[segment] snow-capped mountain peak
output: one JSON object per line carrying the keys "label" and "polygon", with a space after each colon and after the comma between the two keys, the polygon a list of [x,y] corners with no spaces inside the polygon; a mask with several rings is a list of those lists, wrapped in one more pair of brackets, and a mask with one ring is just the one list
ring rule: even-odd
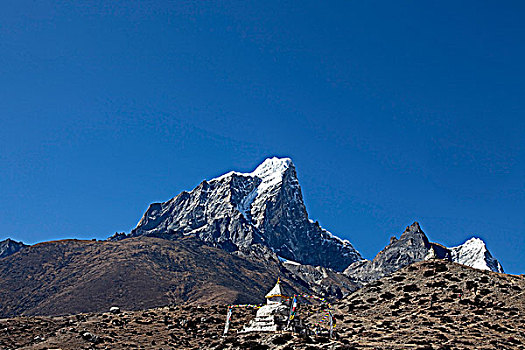
{"label": "snow-capped mountain peak", "polygon": [[258,177],[262,179],[262,182],[259,188],[264,190],[265,187],[269,187],[278,183],[282,181],[283,175],[286,170],[293,164],[290,158],[280,158],[274,157],[267,159],[256,168],[251,174]]}
{"label": "snow-capped mountain peak", "polygon": [[500,263],[491,255],[486,246],[485,242],[481,238],[473,237],[461,245],[450,248],[452,261],[476,268],[485,270],[489,270],[503,273],[503,269]]}
{"label": "snow-capped mountain peak", "polygon": [[362,258],[348,241],[343,241],[309,220],[295,168],[290,158],[281,158],[273,157],[265,160],[251,172],[245,173],[233,171],[208,181],[204,181],[190,192],[184,192],[164,203],[153,203],[130,235],[151,235],[165,237],[194,234],[205,242],[232,251],[249,249],[256,243],[264,244],[277,254],[284,258],[304,264],[327,267],[342,271],[351,263]]}

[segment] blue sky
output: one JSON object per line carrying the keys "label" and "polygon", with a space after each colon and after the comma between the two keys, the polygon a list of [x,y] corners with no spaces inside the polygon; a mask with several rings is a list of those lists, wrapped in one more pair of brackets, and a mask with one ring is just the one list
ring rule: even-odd
{"label": "blue sky", "polygon": [[0,239],[11,237],[29,243],[61,238],[100,238],[133,228],[150,202],[166,200],[228,170],[250,171],[267,156],[289,156],[294,160],[310,215],[334,233],[349,240],[369,259],[416,219],[430,239],[453,247],[473,235],[483,238],[508,273],[525,273],[525,26],[522,19],[525,8],[523,1],[482,2],[476,1],[399,1],[193,2],[19,1],[1,3],[0,7]]}

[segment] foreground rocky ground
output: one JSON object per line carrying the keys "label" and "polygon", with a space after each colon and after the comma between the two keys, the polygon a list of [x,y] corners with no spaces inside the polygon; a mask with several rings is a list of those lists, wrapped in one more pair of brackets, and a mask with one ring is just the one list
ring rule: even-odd
{"label": "foreground rocky ground", "polygon": [[[337,320],[336,338],[331,340],[324,336],[302,337],[288,333],[256,334],[236,334],[238,330],[253,317],[254,309],[234,309],[231,329],[228,337],[222,337],[227,306],[175,306],[138,311],[125,311],[118,313],[93,313],[54,317],[18,317],[0,320],[0,349],[289,349],[525,349],[525,278],[477,270],[460,265],[437,260],[413,264],[356,292],[334,305],[334,313]],[[320,305],[302,305],[300,312],[307,323],[316,324],[322,311]]]}
{"label": "foreground rocky ground", "polygon": [[343,339],[359,348],[398,349],[525,349],[525,276],[515,276],[479,270],[440,260],[432,260],[413,264],[402,269],[355,292],[338,304],[336,312],[342,323],[339,333]]}

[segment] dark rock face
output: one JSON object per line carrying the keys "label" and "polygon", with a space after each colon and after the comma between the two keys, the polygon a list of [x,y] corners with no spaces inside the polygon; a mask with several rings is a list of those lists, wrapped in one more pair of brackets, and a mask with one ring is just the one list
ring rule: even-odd
{"label": "dark rock face", "polygon": [[28,247],[24,243],[15,241],[8,238],[9,239],[3,240],[5,241],[0,241],[0,258],[3,258],[13,254],[17,252],[25,247]]}
{"label": "dark rock face", "polygon": [[399,239],[392,238],[389,244],[371,261],[363,260],[352,264],[343,272],[352,279],[361,284],[376,280],[392,273],[403,267],[419,261],[431,258],[437,258],[451,260],[450,251],[446,248],[438,244],[430,243],[428,239],[420,227],[418,222],[414,222],[410,227],[409,225]]}
{"label": "dark rock face", "polygon": [[[137,226],[129,235],[134,236],[146,235],[167,238],[184,235],[194,235],[210,245],[219,247],[231,252],[238,251],[249,254],[254,246],[263,246],[269,248],[281,257],[304,264],[327,267],[342,272],[349,264],[362,259],[360,255],[349,242],[340,239],[309,220],[294,166],[290,159],[271,158],[266,160],[253,173],[240,173],[232,172],[212,180],[203,182],[190,192],[183,192],[174,198],[164,203],[155,203],[150,206]],[[116,236],[112,239],[122,239]]]}

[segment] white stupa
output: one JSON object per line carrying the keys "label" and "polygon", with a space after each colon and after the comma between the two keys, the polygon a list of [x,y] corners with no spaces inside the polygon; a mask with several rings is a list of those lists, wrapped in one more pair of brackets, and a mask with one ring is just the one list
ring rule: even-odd
{"label": "white stupa", "polygon": [[276,284],[266,296],[267,304],[262,307],[257,311],[255,319],[251,321],[249,325],[245,326],[241,332],[274,332],[282,329],[288,320],[289,307],[286,303],[287,301],[287,297],[283,295],[279,278]]}
{"label": "white stupa", "polygon": [[280,279],[278,279],[276,285],[269,291],[265,297],[267,300],[267,304],[283,303],[283,299],[285,299],[284,295],[283,297],[281,286],[280,283]]}

